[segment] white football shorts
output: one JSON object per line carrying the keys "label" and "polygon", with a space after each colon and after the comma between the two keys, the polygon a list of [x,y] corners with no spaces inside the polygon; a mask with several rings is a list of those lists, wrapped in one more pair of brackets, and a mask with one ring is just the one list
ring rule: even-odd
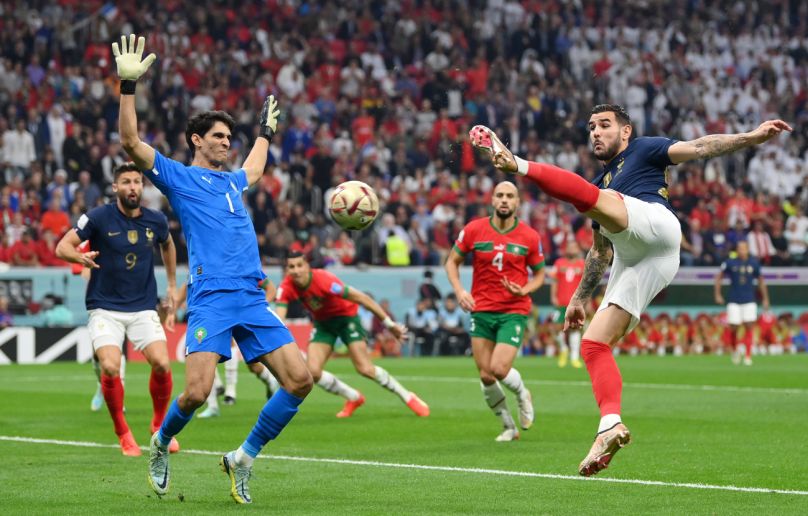
{"label": "white football shorts", "polygon": [[630,332],[638,324],[641,314],[659,292],[669,285],[678,271],[680,262],[681,226],[675,215],[662,204],[646,202],[632,197],[623,195],[628,217],[628,228],[618,233],[611,233],[601,226],[600,233],[613,243],[614,257],[605,295],[597,311],[605,309],[611,304],[616,305],[631,314],[632,319],[626,333]]}
{"label": "white football shorts", "polygon": [[88,311],[89,315],[88,328],[94,350],[107,345],[115,345],[122,349],[127,336],[136,350],[141,351],[153,342],[166,341],[166,336],[158,315],[155,310],[147,310],[136,312],[124,312],[101,309],[93,309]]}
{"label": "white football shorts", "polygon": [[740,304],[738,303],[727,303],[727,322],[731,325],[739,325],[743,323],[753,323],[757,321],[757,304],[753,302]]}

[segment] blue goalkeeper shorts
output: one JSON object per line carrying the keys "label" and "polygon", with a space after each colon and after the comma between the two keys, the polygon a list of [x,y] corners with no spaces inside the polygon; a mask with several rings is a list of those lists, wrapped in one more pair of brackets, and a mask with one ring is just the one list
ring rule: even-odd
{"label": "blue goalkeeper shorts", "polygon": [[231,338],[235,340],[246,362],[250,363],[286,344],[295,342],[289,330],[271,308],[265,298],[265,292],[254,283],[247,280],[231,280],[233,288],[211,290],[201,286],[189,285],[188,298],[189,307],[186,340],[186,355],[201,351],[215,352],[221,356],[220,362],[231,359]]}

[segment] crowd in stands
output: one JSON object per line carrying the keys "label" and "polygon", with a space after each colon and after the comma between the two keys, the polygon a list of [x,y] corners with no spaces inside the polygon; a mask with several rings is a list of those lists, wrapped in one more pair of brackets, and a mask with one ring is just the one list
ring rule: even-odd
{"label": "crowd in stands", "polygon": [[[287,248],[303,250],[314,266],[363,263],[400,265],[441,263],[466,221],[486,214],[493,184],[502,179],[472,151],[465,134],[478,122],[496,129],[510,147],[525,158],[552,162],[592,179],[599,168],[587,145],[586,123],[592,105],[609,101],[627,106],[636,134],[691,139],[710,133],[745,131],[771,117],[786,119],[796,131],[763,147],[670,169],[670,200],[684,228],[683,264],[708,265],[720,263],[739,239],[746,239],[765,265],[805,265],[808,255],[808,3],[790,0],[662,2],[453,0],[220,2],[209,0],[108,4],[98,1],[0,1],[0,260],[15,265],[62,265],[53,254],[55,242],[87,210],[111,199],[112,168],[125,160],[117,136],[118,87],[110,44],[122,34],[141,33],[158,59],[137,89],[140,137],[166,156],[188,163],[191,157],[183,135],[187,117],[211,108],[227,110],[236,120],[229,165],[238,168],[256,135],[256,114],[266,95],[275,93],[283,110],[282,130],[272,141],[268,168],[259,186],[246,194],[266,264],[279,264]],[[540,231],[550,263],[569,238],[588,250],[592,240],[591,225],[568,207],[550,200],[532,185],[523,184],[520,217]],[[332,187],[347,179],[359,179],[375,187],[385,210],[372,230],[349,235],[328,221],[325,205]],[[184,242],[177,219],[155,186],[147,185],[142,202],[167,213],[175,241]],[[181,264],[186,258],[183,245],[177,245]]]}

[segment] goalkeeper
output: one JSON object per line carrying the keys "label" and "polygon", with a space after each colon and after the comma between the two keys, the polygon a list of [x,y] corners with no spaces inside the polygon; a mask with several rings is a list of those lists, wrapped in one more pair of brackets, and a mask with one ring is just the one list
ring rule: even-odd
{"label": "goalkeeper", "polygon": [[247,363],[259,361],[275,373],[282,386],[264,405],[253,428],[241,446],[221,457],[220,466],[229,475],[231,496],[238,503],[251,503],[248,483],[254,459],[268,441],[275,438],[298,411],[298,407],[312,388],[312,378],[288,329],[269,307],[260,284],[264,281],[254,227],[242,201],[242,193],[261,178],[266,164],[269,143],[276,130],[280,112],[273,96],[266,98],[259,119],[259,134],[241,169],[230,172],[225,170],[234,122],[233,117],[222,111],[209,111],[195,115],[188,121],[185,137],[194,157],[189,167],[166,157],[139,139],[135,107],[136,82],[156,59],[154,53],[142,59],[146,38],[131,35],[112,45],[121,84],[119,130],[123,147],[132,159],[166,197],[179,218],[188,242],[189,256],[187,356],[185,390],[172,403],[160,429],[153,435],[150,444],[148,483],[159,496],[165,494],[169,486],[168,444],[192,418],[195,410],[204,403],[212,387],[216,364],[231,357],[231,336],[236,341]]}

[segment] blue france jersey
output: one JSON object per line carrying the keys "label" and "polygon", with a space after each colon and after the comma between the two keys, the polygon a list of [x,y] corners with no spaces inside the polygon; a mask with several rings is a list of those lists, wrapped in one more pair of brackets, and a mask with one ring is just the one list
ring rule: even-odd
{"label": "blue france jersey", "polygon": [[760,277],[760,264],[755,258],[750,258],[744,261],[737,258],[731,258],[722,263],[721,270],[724,276],[730,278],[730,288],[727,300],[730,303],[736,303],[740,304],[756,302],[755,290],[756,288],[756,279]]}
{"label": "blue france jersey", "polygon": [[91,250],[100,252],[95,260],[101,268],[92,270],[86,293],[86,306],[88,310],[97,308],[125,312],[133,312],[155,309],[158,301],[154,269],[154,244],[163,243],[169,238],[168,224],[165,215],[158,211],[142,208],[140,216],[131,218],[122,213],[114,202],[93,209],[79,218],[75,230],[82,241],[89,240]]}
{"label": "blue france jersey", "polygon": [[666,169],[672,163],[668,155],[668,148],[677,141],[662,137],[638,137],[631,141],[626,149],[603,167],[602,172],[593,180],[593,184],[601,188],[607,188],[644,201],[659,203],[671,209],[668,200],[668,185]]}
{"label": "blue france jersey", "polygon": [[160,191],[165,194],[180,220],[188,245],[190,279],[195,291],[206,290],[237,289],[249,284],[254,286],[266,276],[262,272],[255,230],[249,215],[242,202],[242,192],[249,188],[246,172],[242,169],[231,172],[221,172],[194,166],[186,166],[155,151],[154,169],[143,171]]}

